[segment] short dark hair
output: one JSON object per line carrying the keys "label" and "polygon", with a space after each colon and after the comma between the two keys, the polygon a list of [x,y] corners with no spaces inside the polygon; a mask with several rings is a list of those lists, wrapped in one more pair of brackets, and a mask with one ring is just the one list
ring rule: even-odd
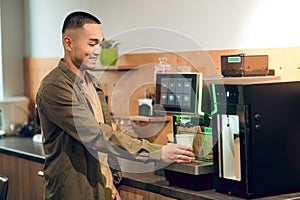
{"label": "short dark hair", "polygon": [[63,24],[62,33],[63,33],[68,29],[74,29],[83,27],[83,25],[88,24],[101,24],[101,21],[96,17],[86,12],[81,11],[77,11],[69,14],[65,19]]}

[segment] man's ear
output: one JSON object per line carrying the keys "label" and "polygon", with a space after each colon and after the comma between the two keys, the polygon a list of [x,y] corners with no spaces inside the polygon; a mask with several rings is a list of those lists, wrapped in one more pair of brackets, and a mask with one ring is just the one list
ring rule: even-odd
{"label": "man's ear", "polygon": [[63,44],[66,50],[70,51],[72,48],[72,39],[68,36],[64,36],[63,39]]}

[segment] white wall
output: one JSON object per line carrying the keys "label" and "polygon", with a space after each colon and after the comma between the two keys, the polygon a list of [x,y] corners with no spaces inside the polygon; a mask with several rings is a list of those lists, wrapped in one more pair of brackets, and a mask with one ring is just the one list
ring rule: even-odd
{"label": "white wall", "polygon": [[25,44],[24,39],[24,17],[23,0],[1,0],[1,31],[2,63],[3,81],[2,90],[0,96],[0,98],[5,97],[10,97],[15,96],[24,95],[24,87],[23,68],[24,48]]}
{"label": "white wall", "polygon": [[145,51],[182,51],[200,49],[223,49],[273,47],[287,47],[300,45],[300,28],[299,23],[300,15],[298,11],[300,0],[150,0],[46,0],[0,0],[2,19],[1,23],[2,31],[2,54],[4,85],[4,96],[9,96],[23,95],[24,84],[23,75],[23,57],[59,57],[63,54],[61,42],[61,26],[66,15],[75,10],[85,10],[97,15],[103,23],[103,27],[106,38],[115,38],[121,41],[121,53]]}
{"label": "white wall", "polygon": [[[122,43],[121,47],[123,52],[133,51],[137,48],[155,47],[153,50],[165,49],[163,50],[171,50],[222,49],[300,46],[300,26],[297,25],[300,18],[300,12],[296,12],[300,4],[298,0],[210,0],[154,0],[150,1],[144,0],[129,0],[125,1],[119,0],[48,0],[27,0],[29,9],[26,14],[29,14],[29,20],[26,25],[29,27],[27,31],[26,56],[39,57],[45,57],[62,56],[62,50],[60,36],[60,31],[64,17],[70,12],[77,9],[84,10],[91,12],[99,17],[103,23],[104,34],[107,38],[114,37],[118,39],[120,38]],[[156,27],[152,30],[150,27]]]}

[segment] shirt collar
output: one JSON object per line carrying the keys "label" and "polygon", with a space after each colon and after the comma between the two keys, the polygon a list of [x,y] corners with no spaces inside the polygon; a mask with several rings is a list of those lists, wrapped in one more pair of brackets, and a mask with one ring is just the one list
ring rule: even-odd
{"label": "shirt collar", "polygon": [[86,76],[88,77],[88,80],[90,80],[94,86],[97,91],[100,90],[102,90],[99,85],[99,83],[97,79],[88,72],[86,72]]}
{"label": "shirt collar", "polygon": [[[58,67],[71,79],[74,83],[80,87],[82,87],[84,80],[77,75],[71,70],[70,69],[64,61],[63,58],[59,61],[59,63]],[[101,89],[98,83],[98,80],[88,72],[86,72],[85,75],[89,81],[91,81],[93,85],[96,89],[97,91]]]}

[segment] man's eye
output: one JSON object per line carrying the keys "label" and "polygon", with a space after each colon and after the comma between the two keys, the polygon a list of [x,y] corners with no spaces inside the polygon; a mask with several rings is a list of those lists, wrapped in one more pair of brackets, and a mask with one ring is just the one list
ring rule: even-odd
{"label": "man's eye", "polygon": [[96,44],[97,43],[90,43],[89,46],[94,47]]}

